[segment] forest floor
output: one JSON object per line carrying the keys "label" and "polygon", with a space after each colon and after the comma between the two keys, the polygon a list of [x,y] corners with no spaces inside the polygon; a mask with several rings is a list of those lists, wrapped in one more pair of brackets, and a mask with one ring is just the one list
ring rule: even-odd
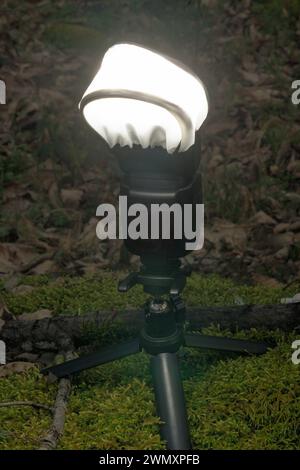
{"label": "forest floor", "polygon": [[115,42],[132,41],[145,44],[184,61],[197,72],[208,88],[210,103],[209,117],[203,128],[203,149],[202,158],[205,208],[205,246],[200,252],[189,255],[186,261],[196,270],[203,273],[216,273],[249,283],[271,285],[287,284],[300,276],[300,160],[300,109],[291,102],[292,82],[300,77],[299,54],[300,26],[299,22],[300,0],[236,1],[171,1],[145,0],[117,1],[111,0],[78,2],[67,0],[57,2],[4,0],[1,5],[0,34],[1,51],[0,73],[7,85],[7,105],[0,108],[2,124],[0,135],[1,154],[0,161],[0,252],[1,276],[15,275],[20,271],[31,273],[65,272],[75,274],[93,273],[103,269],[127,269],[137,262],[136,258],[125,253],[119,241],[98,242],[95,232],[97,206],[103,202],[116,202],[118,191],[118,172],[112,155],[82,120],[77,105],[106,48]]}
{"label": "forest floor", "polygon": [[[7,319],[31,314],[38,318],[44,315],[81,314],[91,311],[141,305],[146,296],[136,287],[126,296],[116,293],[116,279],[137,265],[137,259],[126,252],[119,241],[100,242],[96,236],[96,207],[103,202],[117,202],[119,177],[113,156],[84,123],[77,109],[77,104],[96,70],[102,54],[114,42],[131,41],[148,45],[184,62],[195,70],[207,86],[210,98],[210,115],[203,128],[202,162],[205,206],[205,243],[203,251],[189,255],[186,260],[196,272],[189,280],[183,296],[190,305],[232,305],[252,303],[275,303],[299,293],[300,263],[300,108],[291,103],[292,82],[299,78],[300,0],[178,1],[139,0],[33,1],[2,0],[0,10],[0,76],[7,84],[7,105],[0,107],[0,331]],[[291,361],[291,345],[297,335],[280,331],[238,331],[235,336],[270,340],[277,345],[261,357],[239,357],[185,350],[180,354],[194,449],[299,449],[300,385],[299,370]],[[165,447],[159,437],[147,358],[142,354],[83,374],[74,381],[68,408],[65,430],[59,445],[60,449],[157,449]],[[51,415],[48,410],[23,407],[0,407],[0,449],[36,448],[51,424]],[[0,401],[30,400],[53,406],[57,384],[48,385],[33,361],[26,360],[23,373],[3,373],[0,382]],[[97,344],[102,345],[119,340],[126,333],[115,329],[100,331]],[[231,334],[214,325],[204,332],[215,334]]]}
{"label": "forest floor", "polygon": [[[299,449],[300,395],[300,381],[299,366],[294,365],[291,360],[293,341],[299,338],[296,333],[276,330],[222,331],[216,324],[202,330],[205,334],[266,341],[274,346],[263,356],[241,356],[216,352],[195,350],[184,348],[179,354],[194,449]],[[149,358],[143,353],[82,373],[73,380],[71,395],[67,405],[66,423],[62,437],[58,445],[58,449],[163,449],[164,445],[159,436],[159,422],[155,414],[154,398],[149,368]],[[53,406],[57,389],[57,384],[49,384],[40,373],[34,358],[38,356],[44,364],[62,361],[62,354],[44,350],[44,344],[30,349],[27,344],[27,352],[0,369],[0,449],[37,449],[51,425],[51,414],[48,410],[27,406],[1,406],[2,402],[32,401],[41,405]],[[87,312],[110,309],[114,311],[130,307],[139,307],[146,297],[139,287],[135,287],[128,296],[116,293],[116,277],[111,275],[53,279],[48,276],[23,277],[21,293],[9,293],[2,289],[2,299],[13,316],[33,314],[36,319],[51,315],[70,314],[83,315]],[[283,297],[295,295],[298,285],[288,289],[260,286],[241,286],[229,280],[222,279],[217,276],[200,276],[195,274],[188,281],[184,296],[188,305],[218,305],[279,303]],[[85,343],[95,349],[127,339],[130,335],[126,328],[108,325],[98,330],[86,331]],[[76,352],[83,353],[87,346],[83,346]]]}

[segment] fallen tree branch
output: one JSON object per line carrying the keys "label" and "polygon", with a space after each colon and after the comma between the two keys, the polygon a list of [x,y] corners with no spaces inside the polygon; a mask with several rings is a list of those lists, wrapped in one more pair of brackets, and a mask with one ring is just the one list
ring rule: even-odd
{"label": "fallen tree branch", "polygon": [[240,330],[248,330],[253,328],[258,329],[266,329],[271,330],[280,329],[284,331],[291,331],[300,327],[300,303],[292,304],[256,305],[229,306],[221,307],[203,307],[199,308],[195,307],[188,309],[187,314],[187,318],[192,328],[201,328],[206,327],[212,324],[219,325],[221,329],[227,329],[233,332]]}
{"label": "fallen tree branch", "polygon": [[[64,315],[33,321],[19,320],[15,319],[6,321],[1,331],[1,338],[7,343],[7,349],[13,357],[21,352],[24,344],[24,351],[28,351],[31,346],[31,351],[43,353],[46,349],[54,352],[69,351],[85,343],[85,332],[95,331],[104,327],[108,328],[114,324],[119,324],[121,328],[125,329],[133,334],[137,333],[144,323],[144,313],[140,310],[128,310],[117,312],[108,312],[102,311],[78,316]],[[217,307],[188,307],[186,316],[190,330],[195,330],[207,327],[213,324],[233,332],[240,330],[248,330],[252,328],[272,330],[279,329],[287,332],[300,328],[300,302],[291,304],[265,305],[252,305]]]}
{"label": "fallen tree branch", "polygon": [[0,407],[13,407],[26,406],[30,406],[39,409],[43,409],[48,411],[53,412],[53,408],[47,405],[42,404],[31,401],[12,401],[8,402],[0,402]]}
{"label": "fallen tree branch", "polygon": [[56,448],[59,440],[63,432],[64,427],[67,404],[71,389],[71,383],[70,379],[64,378],[59,381],[58,385],[58,389],[55,404],[53,410],[53,420],[52,425],[49,431],[41,440],[39,450],[52,450]]}

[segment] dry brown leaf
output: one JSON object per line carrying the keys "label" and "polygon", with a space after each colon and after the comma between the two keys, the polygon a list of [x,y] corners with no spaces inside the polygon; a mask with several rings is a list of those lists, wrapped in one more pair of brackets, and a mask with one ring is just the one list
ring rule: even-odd
{"label": "dry brown leaf", "polygon": [[261,78],[259,74],[255,72],[248,71],[241,69],[240,72],[243,78],[247,81],[252,84],[257,85],[261,82]]}
{"label": "dry brown leaf", "polygon": [[0,378],[8,377],[9,376],[16,373],[22,373],[26,372],[36,366],[34,363],[17,361],[13,362],[0,366]]}
{"label": "dry brown leaf", "polygon": [[4,286],[7,291],[13,290],[18,284],[20,281],[20,276],[16,274],[13,274],[13,275],[6,278],[4,282]]}
{"label": "dry brown leaf", "polygon": [[32,268],[30,272],[34,274],[39,274],[37,275],[46,274],[52,272],[58,272],[59,270],[59,266],[52,260],[46,260]]}
{"label": "dry brown leaf", "polygon": [[288,172],[292,174],[295,178],[300,178],[300,161],[298,160],[294,160],[289,163],[287,168]]}
{"label": "dry brown leaf", "polygon": [[281,223],[277,225],[276,225],[273,230],[274,234],[277,234],[285,232],[290,230],[291,226],[289,223]]}
{"label": "dry brown leaf", "polygon": [[276,221],[270,216],[263,211],[259,211],[252,217],[251,221],[253,224],[260,225],[275,225],[276,223]]}
{"label": "dry brown leaf", "polygon": [[24,313],[18,316],[18,320],[25,321],[34,321],[52,317],[52,311],[48,309],[41,309],[32,313]]}
{"label": "dry brown leaf", "polygon": [[17,243],[0,243],[0,272],[4,273],[8,273],[18,271],[22,265],[26,264],[30,261],[35,257],[37,253],[34,247],[25,244]]}
{"label": "dry brown leaf", "polygon": [[60,200],[59,197],[58,187],[56,182],[53,182],[50,187],[48,191],[48,195],[50,203],[51,203],[54,208],[61,208],[61,204],[62,205]]}
{"label": "dry brown leaf", "polygon": [[274,258],[277,260],[287,260],[289,256],[289,246],[284,246],[275,253]]}
{"label": "dry brown leaf", "polygon": [[49,245],[40,239],[44,235],[42,231],[36,226],[26,217],[21,215],[18,221],[17,227],[17,231],[19,236],[20,241],[24,241],[28,242],[36,247],[45,251],[51,250],[50,249]]}
{"label": "dry brown leaf", "polygon": [[266,286],[266,287],[279,288],[283,286],[279,281],[274,278],[260,274],[256,273],[253,273],[252,275],[252,279],[256,284]]}
{"label": "dry brown leaf", "polygon": [[214,122],[210,122],[205,128],[205,134],[209,136],[214,136],[224,132],[232,132],[237,128],[238,124],[236,120],[232,119],[231,119],[227,116],[228,117],[223,117],[223,119],[215,120]]}
{"label": "dry brown leaf", "polygon": [[33,291],[34,289],[34,287],[29,285],[24,284],[22,285],[18,285],[15,287],[11,289],[12,293],[17,295],[29,293]]}
{"label": "dry brown leaf", "polygon": [[70,189],[62,189],[61,192],[61,197],[63,204],[69,207],[76,208],[78,208],[83,196],[83,191],[79,189],[75,189],[74,188]]}

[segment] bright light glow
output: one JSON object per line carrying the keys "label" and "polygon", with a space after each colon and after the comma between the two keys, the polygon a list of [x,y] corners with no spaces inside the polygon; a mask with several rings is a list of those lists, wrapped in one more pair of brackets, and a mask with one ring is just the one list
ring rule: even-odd
{"label": "bright light glow", "polygon": [[[84,117],[94,130],[102,136],[112,148],[116,144],[131,146],[136,143],[144,148],[148,147],[161,146],[171,153],[180,145],[179,151],[186,151],[195,142],[195,132],[202,124],[208,114],[208,103],[204,88],[200,80],[164,57],[147,49],[138,46],[127,44],[120,44],[112,47],[106,52],[99,70],[92,82],[84,94],[83,98],[95,92],[100,91],[104,93],[104,97],[96,99],[85,104],[83,111]],[[146,101],[126,97],[126,91],[136,93],[142,93],[146,95]],[[105,97],[105,90],[114,91],[125,91],[124,96],[112,97]]]}

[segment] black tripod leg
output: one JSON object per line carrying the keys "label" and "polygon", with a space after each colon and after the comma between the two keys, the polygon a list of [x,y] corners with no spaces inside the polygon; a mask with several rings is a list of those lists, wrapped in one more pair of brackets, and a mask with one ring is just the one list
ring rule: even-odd
{"label": "black tripod leg", "polygon": [[153,379],[156,402],[157,410],[159,416],[163,422],[161,429],[162,438],[167,441],[167,448],[170,450],[186,450],[191,449],[186,412],[185,400],[184,395],[183,388],[180,376],[178,360],[176,353],[161,353],[151,357],[151,367]]}
{"label": "black tripod leg", "polygon": [[229,338],[209,336],[194,333],[186,333],[184,336],[185,341],[185,345],[189,347],[196,347],[206,349],[210,349],[243,353],[256,354],[262,354],[266,352],[268,348],[267,344],[263,342],[255,342],[243,340]]}
{"label": "black tripod leg", "polygon": [[51,373],[59,378],[71,375],[87,369],[108,363],[139,352],[140,348],[139,339],[135,339],[118,345],[111,346],[97,352],[84,356],[50,367],[48,367],[42,370],[43,374]]}

